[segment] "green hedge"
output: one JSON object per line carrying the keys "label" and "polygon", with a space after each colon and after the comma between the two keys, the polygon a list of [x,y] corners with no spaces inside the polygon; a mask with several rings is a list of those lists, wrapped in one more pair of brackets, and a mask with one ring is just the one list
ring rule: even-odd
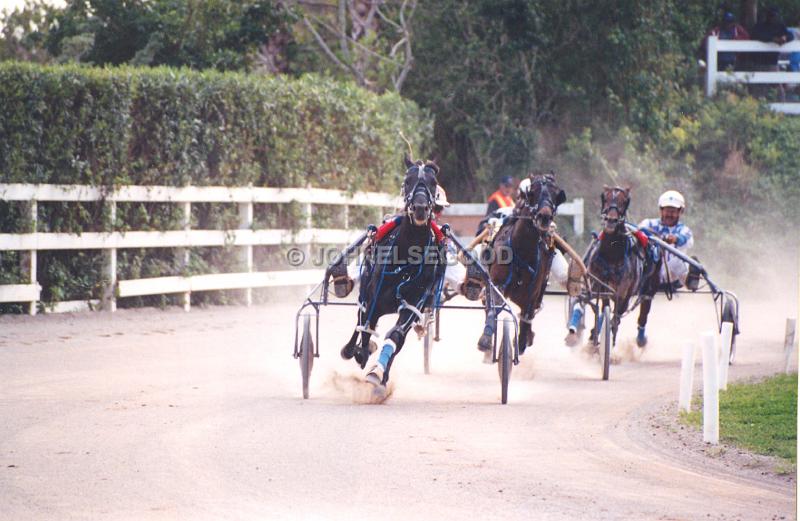
{"label": "green hedge", "polygon": [[[235,73],[204,72],[163,68],[90,68],[78,66],[45,66],[0,62],[0,182],[84,184],[109,188],[126,184],[149,185],[304,186],[397,192],[403,175],[401,157],[406,148],[400,130],[417,146],[424,146],[432,134],[432,121],[413,103],[393,94],[376,95],[356,86],[315,76],[294,79]],[[39,203],[38,230],[44,232],[155,230],[178,229],[183,216],[177,206],[165,204],[120,203],[113,223],[104,203]],[[45,303],[98,297],[103,283],[99,252],[62,252],[40,252],[37,276]],[[238,257],[226,248],[193,248],[190,266],[183,266],[170,249],[127,250],[121,251],[118,269],[121,279],[189,273],[206,273],[237,269]],[[224,204],[195,204],[192,209],[192,226],[203,229],[237,226],[236,209]],[[283,205],[256,205],[257,227],[294,228],[298,217],[291,204]],[[0,233],[16,233],[31,227],[22,203],[0,203]],[[20,282],[23,276],[17,252],[0,252],[0,283]],[[195,302],[230,302],[223,291],[213,295],[192,295]],[[170,298],[145,297],[121,305],[170,304]],[[20,312],[22,306],[0,304],[0,312]],[[277,252],[265,252],[272,257],[283,258]]]}
{"label": "green hedge", "polygon": [[316,187],[386,190],[396,191],[401,173],[399,160],[406,147],[397,132],[402,130],[417,146],[429,140],[433,124],[416,105],[393,94],[375,95],[355,86],[311,75],[299,79],[232,73],[204,72],[163,68],[89,68],[78,66],[45,66],[0,62],[0,181],[9,182],[71,183],[110,186],[122,184],[299,186],[308,183]]}

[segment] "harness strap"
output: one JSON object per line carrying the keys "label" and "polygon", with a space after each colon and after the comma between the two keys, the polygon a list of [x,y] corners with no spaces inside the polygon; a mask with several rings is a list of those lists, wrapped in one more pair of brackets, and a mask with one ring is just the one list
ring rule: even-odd
{"label": "harness strap", "polygon": [[378,334],[375,330],[371,329],[366,326],[359,325],[354,329],[359,332],[368,334],[371,336],[378,336]]}
{"label": "harness strap", "polygon": [[401,300],[401,304],[398,308],[398,312],[405,309],[409,310],[417,316],[419,320],[423,320],[424,316],[423,315],[418,308],[408,303],[404,300]]}

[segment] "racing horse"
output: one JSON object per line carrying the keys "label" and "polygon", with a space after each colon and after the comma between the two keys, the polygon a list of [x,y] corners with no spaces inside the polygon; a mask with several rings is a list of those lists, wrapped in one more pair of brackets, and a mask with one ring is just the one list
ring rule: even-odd
{"label": "racing horse", "polygon": [[[549,232],[558,207],[566,200],[566,193],[556,185],[554,173],[536,173],[530,175],[530,187],[521,197],[513,213],[502,225],[492,241],[490,253],[487,257],[487,269],[493,283],[504,295],[520,307],[520,331],[518,341],[519,352],[523,353],[533,343],[532,319],[542,302],[554,253],[554,245]],[[486,353],[491,351],[496,319],[491,310],[487,310],[486,325],[478,343],[478,348]]]}
{"label": "racing horse", "polygon": [[[439,168],[434,162],[412,161],[406,156],[406,171],[403,185],[404,211],[386,222],[375,231],[365,253],[360,280],[358,323],[349,341],[340,351],[344,359],[354,358],[361,368],[366,370],[366,380],[377,387],[386,385],[394,358],[403,347],[408,330],[423,317],[422,310],[440,295],[446,263],[444,236],[432,218]],[[381,349],[370,350],[370,341],[380,316],[398,312],[398,322],[386,333]]]}
{"label": "racing horse", "polygon": [[[604,304],[595,310],[595,327],[591,330],[590,341],[596,343],[602,321],[601,311],[613,301],[613,315],[610,320],[611,331],[614,344],[622,316],[641,302],[649,304],[659,287],[659,273],[662,260],[660,252],[654,245],[650,245],[646,234],[641,231],[629,233],[625,225],[627,211],[631,201],[630,188],[604,186],[601,196],[601,211],[604,227],[587,251],[584,261],[589,273],[589,295],[600,295]],[[584,308],[577,303],[571,315],[567,345],[576,345],[578,341],[578,328]],[[639,324],[646,323],[650,305],[641,305],[639,316]],[[637,341],[642,348],[646,343]]]}

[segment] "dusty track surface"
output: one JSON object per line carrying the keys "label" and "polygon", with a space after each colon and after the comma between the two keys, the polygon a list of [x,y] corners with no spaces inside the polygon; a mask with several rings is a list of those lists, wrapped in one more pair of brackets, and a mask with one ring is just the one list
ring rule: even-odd
{"label": "dusty track surface", "polygon": [[[795,483],[790,479],[723,468],[704,455],[669,449],[669,441],[656,442],[645,412],[676,398],[682,346],[714,323],[709,297],[693,296],[654,304],[650,330],[651,344],[643,355],[612,366],[610,382],[600,382],[598,365],[562,345],[563,301],[548,297],[544,311],[535,319],[536,343],[514,370],[508,406],[500,406],[497,367],[483,365],[474,346],[482,324],[477,312],[448,310],[442,313],[442,341],[435,346],[432,375],[422,375],[421,342],[412,335],[394,367],[395,392],[384,405],[363,405],[354,400],[356,364],[339,359],[338,351],[353,326],[353,309],[331,308],[323,310],[321,355],[314,368],[311,400],[301,400],[299,366],[291,356],[294,305],[196,310],[191,312],[146,310],[68,316],[0,317],[0,517],[4,519],[482,519],[570,520],[581,519],[681,520],[698,519],[795,519]],[[749,302],[745,305],[737,364],[730,369],[732,378],[772,373],[781,366],[783,325],[786,315]],[[634,316],[624,320],[619,346],[623,352],[632,345]],[[699,362],[694,382],[700,382]]]}

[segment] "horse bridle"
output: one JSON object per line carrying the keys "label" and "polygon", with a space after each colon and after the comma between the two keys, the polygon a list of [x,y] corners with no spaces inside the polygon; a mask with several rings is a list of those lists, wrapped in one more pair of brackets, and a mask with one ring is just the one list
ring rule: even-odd
{"label": "horse bridle", "polygon": [[[606,208],[605,191],[601,194],[601,217],[607,222],[613,221],[615,225],[625,220],[626,216],[626,213],[630,203],[630,199],[625,192],[625,190],[617,187],[611,189],[611,204]],[[626,199],[624,206],[621,209],[617,203],[617,194],[621,194],[625,195]],[[615,219],[611,219],[607,217],[610,210],[616,210],[619,216]]]}
{"label": "horse bridle", "polygon": [[556,207],[553,201],[553,196],[548,187],[554,184],[554,179],[549,176],[542,176],[531,180],[531,184],[528,193],[537,185],[540,187],[539,198],[536,204],[530,204],[526,193],[525,202],[525,206],[530,208],[532,214],[531,219],[533,219],[543,207],[549,207],[552,211],[554,217],[556,212]]}
{"label": "horse bridle", "polygon": [[[405,209],[407,214],[412,217],[413,212],[411,208],[414,195],[423,190],[427,195],[427,215],[429,219],[432,215],[435,197],[423,180],[423,175],[427,166],[425,165],[415,165],[418,171],[417,176],[417,181],[413,187],[409,192],[404,194]],[[413,166],[406,171],[407,176],[409,172]]]}

